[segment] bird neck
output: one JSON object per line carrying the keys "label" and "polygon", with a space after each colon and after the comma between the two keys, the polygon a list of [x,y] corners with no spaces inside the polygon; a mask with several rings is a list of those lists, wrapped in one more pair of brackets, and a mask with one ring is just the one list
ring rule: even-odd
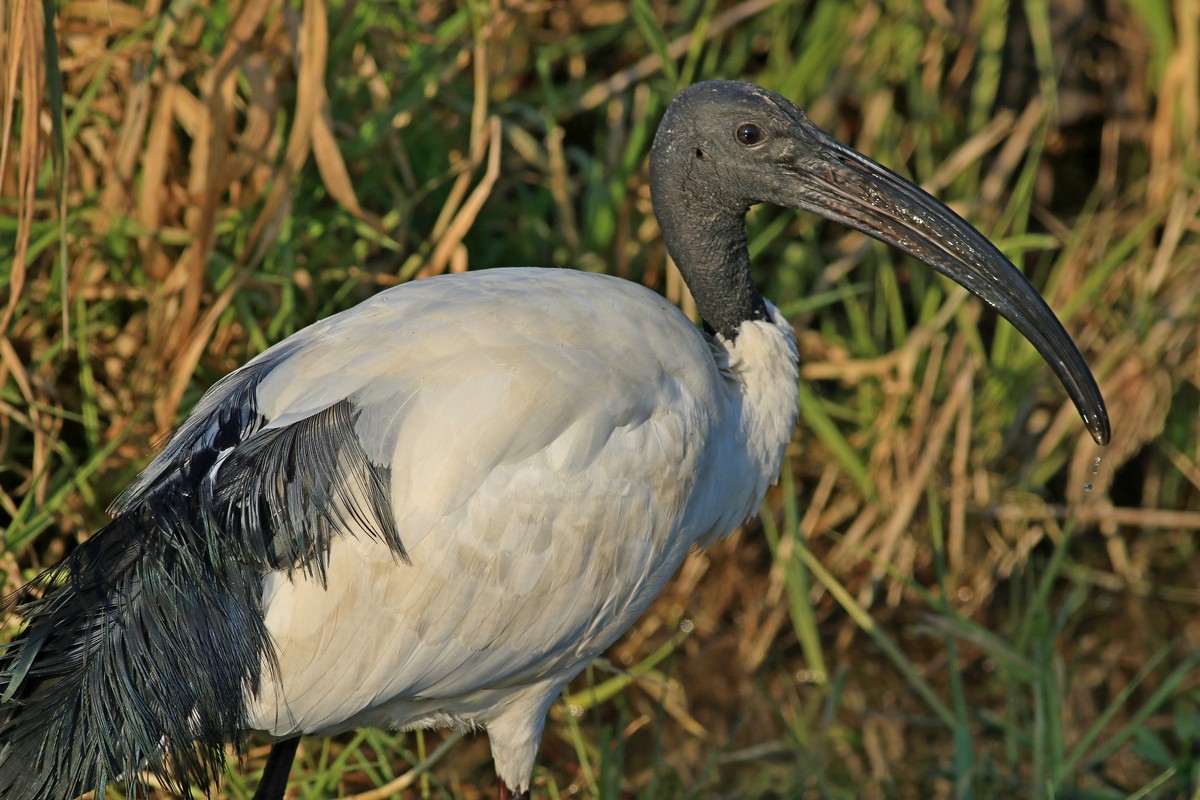
{"label": "bird neck", "polygon": [[770,318],[763,298],[752,281],[744,216],[747,209],[704,209],[678,206],[656,211],[668,251],[683,275],[705,324],[731,341],[735,339],[743,322]]}

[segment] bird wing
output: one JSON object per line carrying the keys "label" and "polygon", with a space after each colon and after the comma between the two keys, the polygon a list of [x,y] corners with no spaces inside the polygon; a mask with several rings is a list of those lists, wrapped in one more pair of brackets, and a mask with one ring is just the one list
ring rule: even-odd
{"label": "bird wing", "polygon": [[[269,418],[263,430],[294,427],[316,408],[345,407],[345,427],[316,446],[335,453],[349,437],[386,480],[388,489],[368,501],[362,481],[354,494],[360,507],[389,506],[408,563],[403,565],[359,517],[345,519],[329,550],[328,568],[320,575],[276,573],[266,576],[264,606],[278,665],[255,704],[257,725],[273,732],[324,731],[357,724],[356,714],[382,705],[442,699],[441,712],[470,693],[572,674],[609,643],[656,594],[708,522],[686,519],[689,495],[719,404],[719,377],[701,333],[664,300],[631,284],[581,273],[508,270],[476,277],[467,296],[453,280],[383,296],[291,355],[260,382],[256,400]],[[413,711],[396,707],[392,723],[411,723]]]}

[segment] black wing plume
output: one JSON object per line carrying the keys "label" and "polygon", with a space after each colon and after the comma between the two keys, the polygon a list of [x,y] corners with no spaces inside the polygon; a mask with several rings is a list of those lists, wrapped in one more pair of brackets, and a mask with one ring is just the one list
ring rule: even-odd
{"label": "black wing plume", "polygon": [[262,619],[263,576],[274,571],[324,575],[332,538],[347,530],[362,530],[387,542],[399,560],[407,560],[391,511],[388,468],[369,461],[354,430],[355,408],[347,399],[285,427],[270,428],[255,406],[259,381],[290,352],[276,349],[215,385],[157,459],[114,506],[119,516],[6,603],[28,621],[23,633],[0,649],[0,796],[9,800],[67,800],[149,770],[171,791],[185,797],[194,786],[206,790],[222,771],[227,741],[244,750],[248,699],[258,691],[262,667],[274,668],[274,652]]}

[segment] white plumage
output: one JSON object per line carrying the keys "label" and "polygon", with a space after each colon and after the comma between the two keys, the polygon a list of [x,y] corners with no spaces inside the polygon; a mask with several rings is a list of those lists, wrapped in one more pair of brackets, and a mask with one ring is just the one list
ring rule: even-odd
{"label": "white plumage", "polygon": [[693,545],[728,533],[755,510],[780,464],[796,415],[796,348],[790,327],[781,319],[753,323],[734,343],[704,336],[677,308],[640,286],[614,278],[564,270],[509,269],[469,277],[447,276],[392,290],[297,334],[288,343],[290,352],[258,387],[257,401],[270,429],[348,398],[359,412],[354,428],[370,455],[391,468],[391,500],[410,566],[366,532],[340,537],[331,545],[325,586],[318,575],[268,576],[263,606],[280,669],[251,704],[251,727],[281,737],[300,732],[325,734],[360,726],[413,727],[450,723],[490,729],[499,776],[511,787],[527,788],[545,711],[567,681],[626,629],[653,599]]}

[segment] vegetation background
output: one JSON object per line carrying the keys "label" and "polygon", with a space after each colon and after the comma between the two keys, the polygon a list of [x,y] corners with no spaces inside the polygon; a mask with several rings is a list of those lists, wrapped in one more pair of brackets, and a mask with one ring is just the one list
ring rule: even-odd
{"label": "vegetation background", "polygon": [[[760,522],[689,560],[659,602],[552,713],[535,782],[539,797],[881,797],[1200,798],[1200,555],[1200,137],[1200,6],[1192,0],[779,0],[589,1],[146,0],[4,0],[0,24],[0,507],[7,592],[60,557],[104,520],[104,509],[208,386],[271,343],[386,286],[440,272],[529,263],[608,271],[647,284],[688,308],[685,289],[663,253],[646,186],[646,153],[659,116],[680,85],[714,77],[754,80],[795,100],[827,131],[926,186],[995,239],[1043,291],[1094,366],[1110,406],[1115,441],[1098,450],[1035,351],[957,288],[882,246],[806,215],[760,207],[749,217],[759,285],[797,323],[803,355],[802,420],[779,487],[769,495]],[[332,740],[306,739],[290,796],[480,798],[495,790],[484,737],[366,731]],[[248,798],[266,753],[262,746],[232,765],[215,798]]]}

